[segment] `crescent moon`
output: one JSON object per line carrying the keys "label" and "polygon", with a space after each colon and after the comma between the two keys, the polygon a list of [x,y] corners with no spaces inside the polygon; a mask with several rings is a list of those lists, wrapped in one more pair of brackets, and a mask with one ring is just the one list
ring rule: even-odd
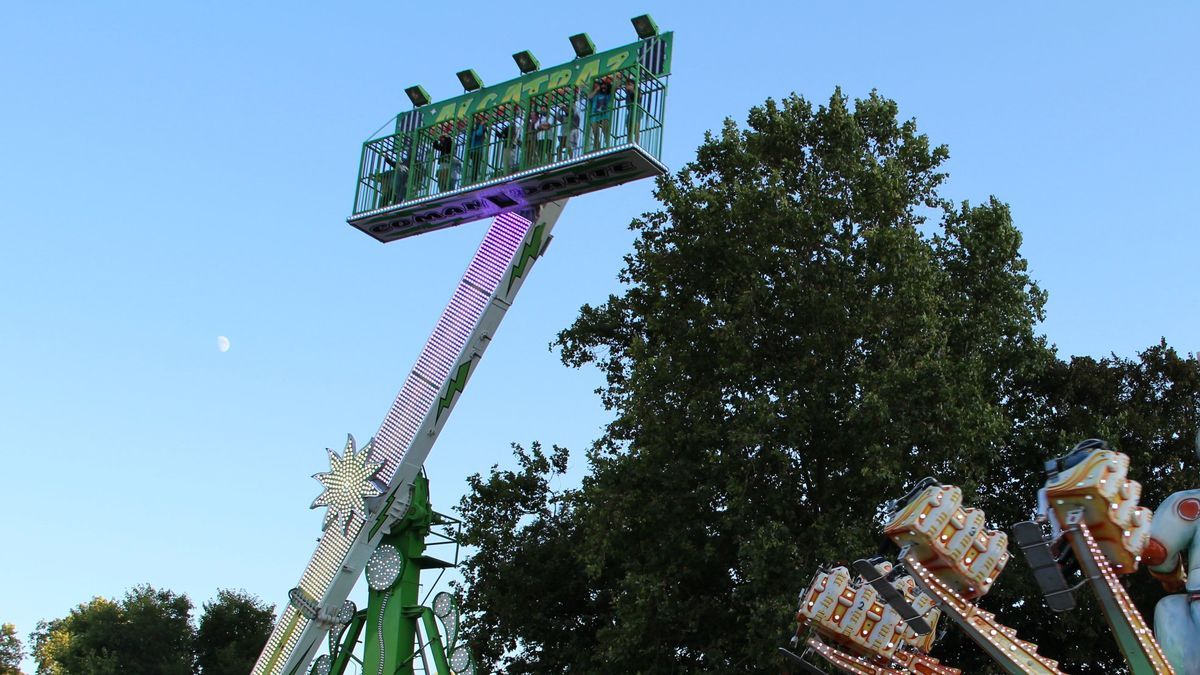
{"label": "crescent moon", "polygon": [[219,336],[217,339],[217,347],[219,351],[223,353],[228,351],[231,345],[230,340],[225,336]]}

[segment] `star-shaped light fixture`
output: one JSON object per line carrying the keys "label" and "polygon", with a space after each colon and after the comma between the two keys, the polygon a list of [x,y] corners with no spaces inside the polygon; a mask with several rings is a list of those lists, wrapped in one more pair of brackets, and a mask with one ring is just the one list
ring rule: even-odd
{"label": "star-shaped light fixture", "polygon": [[371,446],[370,440],[362,450],[356,452],[354,438],[349,434],[343,453],[339,456],[335,451],[327,448],[330,462],[330,471],[323,473],[318,473],[312,476],[323,485],[324,491],[315,499],[310,508],[328,507],[322,529],[326,529],[332,524],[337,523],[341,525],[343,532],[347,531],[352,515],[356,513],[365,520],[367,516],[366,500],[381,495],[382,491],[373,480],[384,464],[368,462]]}

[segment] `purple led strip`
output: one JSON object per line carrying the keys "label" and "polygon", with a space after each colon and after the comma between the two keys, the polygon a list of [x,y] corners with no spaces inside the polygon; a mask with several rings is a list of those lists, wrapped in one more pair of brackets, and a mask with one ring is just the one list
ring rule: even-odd
{"label": "purple led strip", "polygon": [[393,403],[375,439],[371,459],[385,463],[378,477],[389,485],[425,418],[436,402],[447,382],[453,375],[452,371],[488,305],[508,271],[532,224],[529,220],[515,213],[506,213],[496,217],[420,355],[416,364]]}
{"label": "purple led strip", "polygon": [[[439,397],[456,373],[458,362],[489,307],[532,226],[530,221],[516,214],[504,214],[495,218],[484,239],[388,413],[373,444],[372,459],[385,463],[378,477],[394,488],[393,482],[405,456],[415,445],[419,453],[428,453],[431,443],[414,444],[423,423],[435,408]],[[346,533],[334,527],[326,530],[301,579],[300,587],[311,596],[323,602],[330,600],[332,592],[336,603],[345,598],[336,591],[335,577],[342,571],[366,523],[354,515]],[[268,647],[255,667],[255,673],[276,672],[293,657],[295,648],[308,648],[313,627],[289,604],[268,641]],[[500,299],[509,300],[509,294],[505,291]],[[414,455],[413,460],[424,460],[423,456]]]}

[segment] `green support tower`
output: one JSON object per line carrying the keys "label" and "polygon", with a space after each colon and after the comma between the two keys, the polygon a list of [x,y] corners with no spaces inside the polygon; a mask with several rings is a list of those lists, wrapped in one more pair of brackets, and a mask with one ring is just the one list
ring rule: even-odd
{"label": "green support tower", "polygon": [[430,607],[420,602],[421,573],[426,570],[443,570],[455,564],[425,554],[429,545],[457,543],[456,537],[446,532],[437,532],[435,528],[457,525],[457,521],[433,511],[429,499],[428,478],[422,474],[413,482],[411,499],[407,513],[384,535],[367,564],[368,608],[356,613],[343,630],[330,632],[329,654],[315,659],[311,675],[344,675],[361,636],[363,645],[362,672],[413,675],[420,663],[420,672],[441,675],[474,674],[475,665],[467,646],[458,644],[458,610],[452,595],[444,592],[436,595]]}

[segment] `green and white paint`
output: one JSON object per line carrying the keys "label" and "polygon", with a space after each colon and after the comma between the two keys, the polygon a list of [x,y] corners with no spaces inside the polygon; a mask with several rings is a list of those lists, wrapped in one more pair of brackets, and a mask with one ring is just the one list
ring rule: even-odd
{"label": "green and white paint", "polygon": [[642,58],[643,64],[651,64],[648,70],[656,76],[669,75],[674,33],[669,32],[647,40],[643,40],[556,66],[539,70],[508,81],[456,97],[433,103],[419,109],[420,123],[415,126],[422,127],[450,121],[465,120],[473,113],[506,104],[522,105],[533,97],[564,87],[590,87],[593,80],[633,67],[639,63],[639,55],[651,54],[652,58]]}

